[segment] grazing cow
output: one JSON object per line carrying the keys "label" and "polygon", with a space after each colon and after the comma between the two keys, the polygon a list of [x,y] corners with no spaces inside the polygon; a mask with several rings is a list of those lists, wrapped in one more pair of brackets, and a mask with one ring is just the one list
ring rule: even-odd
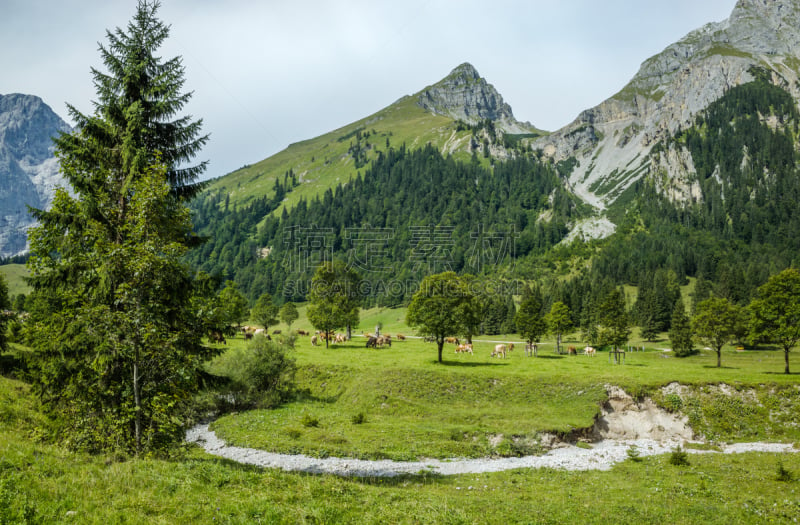
{"label": "grazing cow", "polygon": [[500,344],[496,345],[492,353],[491,352],[491,357],[499,357],[506,358],[508,353],[512,351],[514,347],[514,343],[509,343],[508,345],[504,344]]}
{"label": "grazing cow", "polygon": [[317,346],[319,343],[318,335],[314,335],[312,336],[311,337],[311,342],[312,346]]}
{"label": "grazing cow", "polygon": [[568,355],[577,355],[577,348],[574,346],[569,346],[568,349]]}
{"label": "grazing cow", "polygon": [[445,337],[445,342],[455,344],[457,345],[461,343],[457,337],[447,337],[446,339]]}
{"label": "grazing cow", "polygon": [[245,340],[249,340],[253,339],[254,334],[249,332],[245,332],[244,334],[244,338]]}
{"label": "grazing cow", "polygon": [[423,340],[426,342],[431,343],[436,342],[436,340],[434,336],[425,336]]}
{"label": "grazing cow", "polygon": [[254,332],[255,335],[266,335],[266,330],[262,328],[258,328],[260,329],[256,329]]}
{"label": "grazing cow", "polygon": [[377,337],[371,336],[369,338],[370,340],[374,340],[374,346],[372,346],[376,348],[378,347],[382,348],[385,344],[391,347],[391,337],[388,335],[381,335]]}
{"label": "grazing cow", "polygon": [[297,335],[305,336],[310,334],[307,331],[300,329],[297,330]]}
{"label": "grazing cow", "polygon": [[375,337],[371,335],[367,338],[366,344],[366,348],[377,348],[378,342],[378,338]]}
{"label": "grazing cow", "polygon": [[345,335],[340,333],[336,333],[334,337],[334,341],[336,344],[343,343],[346,341]]}
{"label": "grazing cow", "polygon": [[471,344],[459,344],[456,348],[455,353],[468,353],[473,354],[473,345]]}
{"label": "grazing cow", "polygon": [[226,344],[226,341],[222,333],[219,331],[214,330],[209,333],[209,340],[214,343],[219,343]]}
{"label": "grazing cow", "polygon": [[397,334],[396,337],[398,340],[403,341],[406,339],[404,335],[402,334]]}
{"label": "grazing cow", "polygon": [[596,354],[596,350],[594,347],[588,346],[584,348],[584,354],[588,356],[595,356]]}
{"label": "grazing cow", "polygon": [[538,346],[535,342],[531,344],[526,344],[525,349],[525,353],[526,357],[534,356],[538,355]]}

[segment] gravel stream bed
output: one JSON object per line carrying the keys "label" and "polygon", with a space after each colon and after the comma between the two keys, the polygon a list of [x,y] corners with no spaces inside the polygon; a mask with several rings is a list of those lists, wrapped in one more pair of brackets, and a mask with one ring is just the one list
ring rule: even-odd
{"label": "gravel stream bed", "polygon": [[[186,432],[186,441],[197,444],[211,454],[241,463],[289,471],[357,477],[391,477],[406,474],[432,473],[440,475],[469,474],[500,471],[523,468],[548,468],[577,471],[590,470],[609,470],[614,464],[628,459],[627,451],[632,446],[636,446],[641,456],[655,455],[669,453],[682,442],[676,441],[658,441],[649,439],[621,440],[606,439],[593,444],[589,449],[570,445],[554,449],[541,456],[471,459],[430,460],[402,462],[387,460],[363,460],[331,457],[322,458],[274,453],[256,449],[228,446],[211,431],[208,424],[199,424]],[[758,443],[739,443],[721,446],[723,454],[740,453],[752,451],[780,453],[800,452],[790,444]],[[690,453],[715,453],[711,451],[686,449]]]}

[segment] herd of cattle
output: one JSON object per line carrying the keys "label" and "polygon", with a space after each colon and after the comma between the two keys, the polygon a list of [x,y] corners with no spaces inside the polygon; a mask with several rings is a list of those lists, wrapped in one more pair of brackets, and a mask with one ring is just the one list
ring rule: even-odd
{"label": "herd of cattle", "polygon": [[[311,346],[317,346],[326,341],[337,344],[345,343],[351,339],[346,334],[331,332],[317,331],[313,333],[300,329],[295,332],[299,336],[310,336]],[[363,336],[366,342],[366,348],[380,348],[392,346],[392,336],[388,334],[377,335],[364,332]],[[474,347],[472,343],[463,343],[456,337],[447,337],[444,342],[455,346],[455,353],[468,353],[474,356]],[[243,326],[239,328],[245,340],[250,340],[256,335],[261,335],[270,340],[271,336],[265,329],[252,326]],[[489,356],[505,359],[514,348],[514,343],[501,343],[495,345]],[[525,356],[538,356],[538,344],[525,344]],[[219,332],[214,332],[209,335],[212,342],[225,343],[225,338]],[[596,348],[586,345],[582,353],[588,356],[596,356]],[[574,346],[567,346],[568,355],[577,355],[579,349]],[[407,337],[402,334],[396,334],[395,339],[399,341],[405,341]],[[425,342],[435,342],[433,337],[424,337]],[[281,330],[273,330],[271,334],[276,335],[280,334]]]}

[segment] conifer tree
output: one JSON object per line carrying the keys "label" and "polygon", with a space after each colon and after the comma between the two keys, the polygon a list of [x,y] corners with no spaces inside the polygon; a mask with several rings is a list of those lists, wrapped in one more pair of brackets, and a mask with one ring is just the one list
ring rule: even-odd
{"label": "conifer tree", "polygon": [[669,331],[669,338],[671,342],[673,353],[678,357],[685,357],[692,353],[693,346],[691,326],[690,320],[686,312],[683,301],[679,298],[675,305],[671,320],[671,327]]}
{"label": "conifer tree", "polygon": [[522,301],[515,317],[516,326],[519,334],[525,339],[528,344],[538,343],[541,338],[547,331],[547,325],[543,309],[541,294],[538,287],[532,288],[526,287],[523,292]]}
{"label": "conifer tree", "polygon": [[169,36],[170,28],[157,18],[160,1],[140,0],[135,14],[125,30],[119,28],[106,32],[108,44],[98,46],[106,72],[91,68],[97,97],[94,115],[85,115],[69,104],[68,111],[81,133],[65,134],[56,140],[60,154],[80,158],[86,171],[78,180],[69,180],[75,188],[91,183],[91,174],[102,168],[96,155],[80,155],[88,149],[114,156],[122,168],[120,184],[128,184],[156,159],[167,168],[167,179],[173,194],[185,202],[197,195],[204,185],[195,181],[207,166],[207,161],[191,166],[186,166],[208,141],[208,135],[201,135],[202,120],[193,120],[191,116],[177,116],[192,97],[192,92],[183,93],[184,69],[180,56],[165,61],[156,53]]}
{"label": "conifer tree", "polygon": [[192,236],[189,214],[183,202],[201,187],[191,183],[205,164],[189,168],[178,167],[193,156],[207,139],[198,136],[200,124],[185,117],[170,121],[190,96],[179,94],[184,79],[179,57],[163,64],[154,54],[168,35],[168,28],[155,17],[159,4],[141,1],[127,31],[106,32],[110,43],[99,48],[108,73],[93,70],[98,98],[94,114],[86,116],[69,107],[78,129],[56,139],[56,155],[72,193],[59,188],[49,211],[33,210],[40,224],[29,232],[32,309],[29,334],[34,352],[31,361],[32,385],[52,419],[52,431],[69,446],[92,450],[116,450],[135,453],[166,450],[184,436],[183,408],[196,388],[204,360],[216,354],[202,344],[202,335],[221,328],[217,305],[204,286],[197,286],[182,259]]}

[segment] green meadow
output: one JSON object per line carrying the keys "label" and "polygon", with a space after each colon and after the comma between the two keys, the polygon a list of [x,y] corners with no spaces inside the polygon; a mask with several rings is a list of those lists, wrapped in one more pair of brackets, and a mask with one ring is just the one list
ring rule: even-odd
{"label": "green meadow", "polygon": [[[521,469],[497,473],[448,476],[425,474],[385,478],[351,478],[286,472],[237,464],[188,445],[169,458],[124,458],[112,454],[90,455],[70,451],[38,439],[39,414],[36,399],[26,382],[11,378],[8,365],[26,349],[16,346],[3,360],[6,377],[0,377],[0,523],[659,523],[793,523],[800,511],[800,454],[690,454],[688,466],[671,465],[667,455],[624,461],[608,471],[567,472],[548,469]],[[396,336],[391,348],[366,349],[362,335],[339,345],[312,346],[309,337],[298,337],[290,353],[297,363],[297,398],[274,410],[241,409],[218,418],[211,427],[230,443],[273,451],[324,456],[398,459],[513,456],[544,453],[539,439],[545,432],[576,440],[591,426],[607,397],[605,385],[617,385],[636,396],[651,396],[660,406],[687,415],[694,431],[712,441],[773,441],[800,444],[800,375],[782,375],[783,352],[771,349],[738,351],[725,348],[721,368],[716,368],[715,353],[706,350],[684,360],[666,356],[667,341],[643,345],[645,350],[626,354],[624,364],[616,364],[602,351],[596,357],[557,355],[551,341],[543,341],[537,357],[526,357],[520,345],[505,360],[489,357],[494,341],[520,341],[516,334],[477,338],[474,354],[455,354],[454,345],[446,345],[443,365],[436,362],[436,345],[417,339],[404,323],[404,311],[395,309],[364,310],[357,335],[381,323],[383,331]],[[225,376],[250,349],[240,335],[221,346],[223,353],[208,365],[208,371]],[[683,397],[663,393],[662,387],[677,381],[686,386]],[[309,330],[303,307],[292,328]],[[791,354],[791,369],[800,370],[800,352]],[[564,344],[582,346],[573,335]],[[788,472],[793,481],[781,481],[780,472]],[[720,392],[719,384],[730,385],[728,394]]]}

